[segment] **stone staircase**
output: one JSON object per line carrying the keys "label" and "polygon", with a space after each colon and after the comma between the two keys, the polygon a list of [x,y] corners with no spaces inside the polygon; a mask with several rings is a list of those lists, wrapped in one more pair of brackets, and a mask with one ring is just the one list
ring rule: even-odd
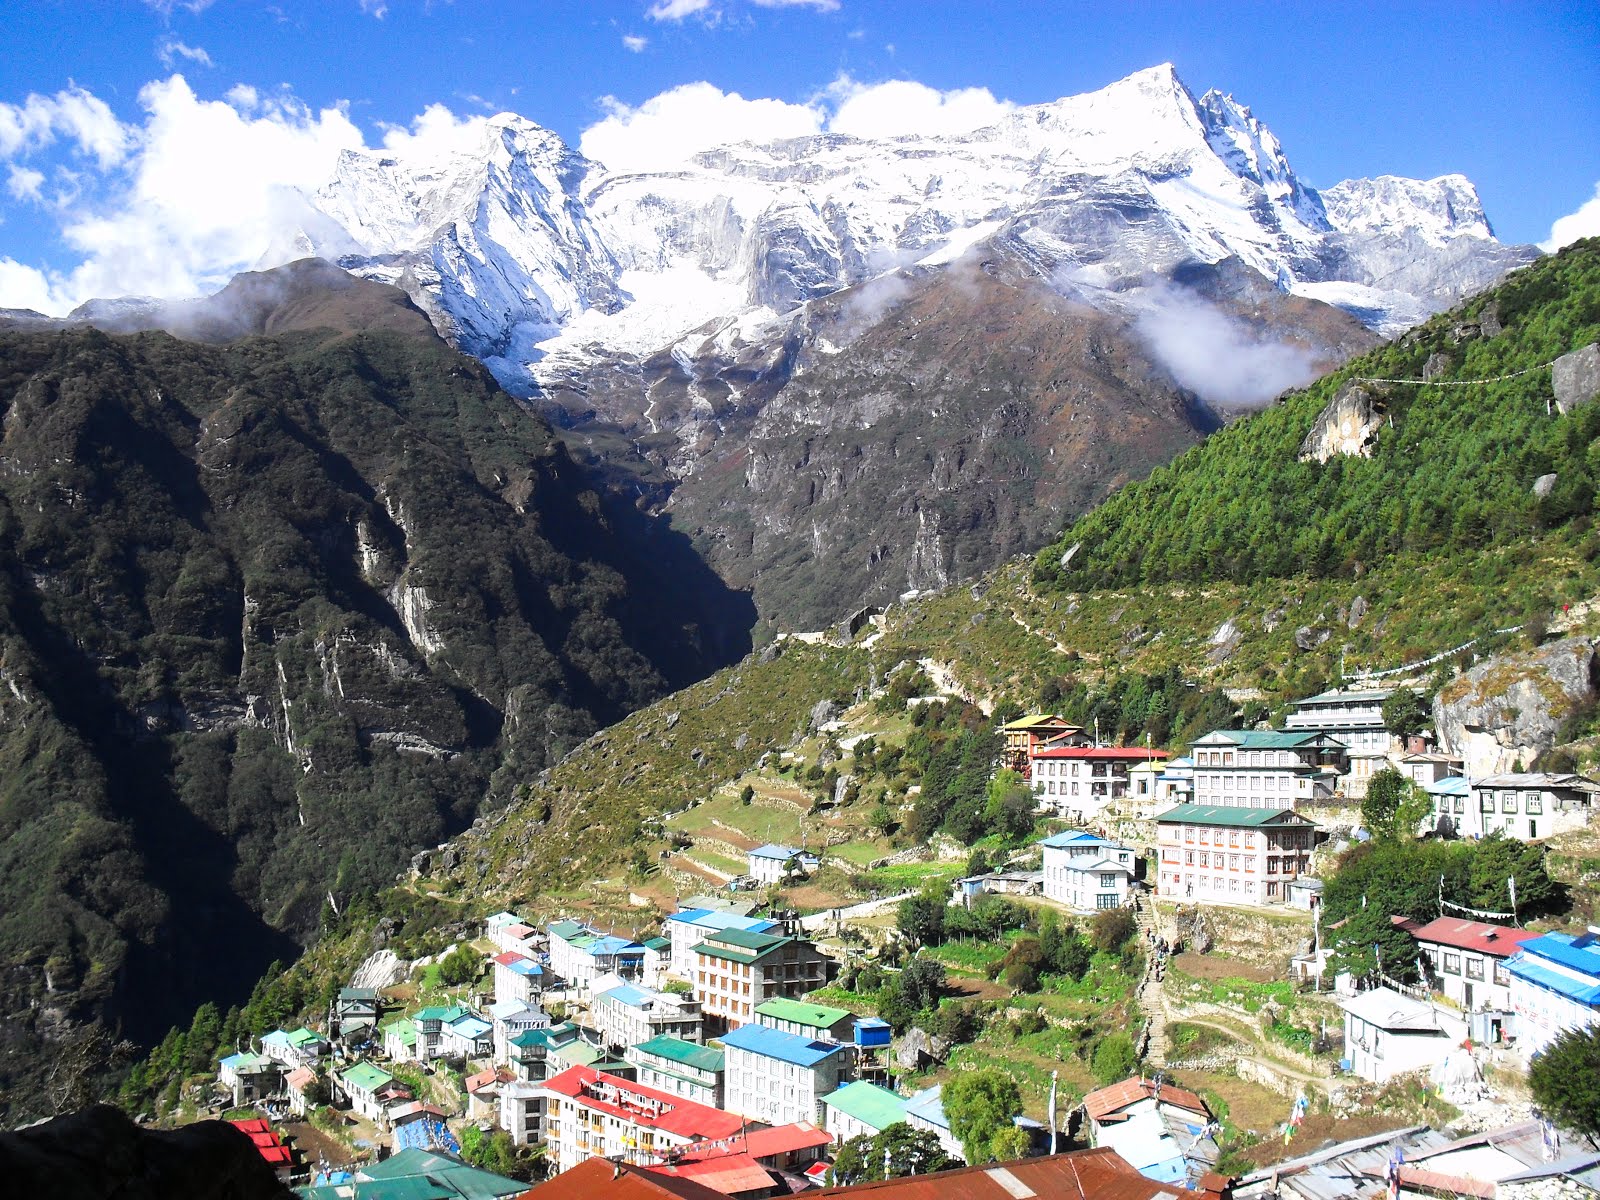
{"label": "stone staircase", "polygon": [[1143,892],[1134,894],[1135,923],[1146,949],[1145,969],[1135,994],[1136,1002],[1145,1019],[1142,1056],[1147,1063],[1156,1066],[1165,1065],[1168,1048],[1166,1033],[1167,1016],[1163,991],[1163,979],[1152,944],[1160,936],[1158,919],[1149,896]]}

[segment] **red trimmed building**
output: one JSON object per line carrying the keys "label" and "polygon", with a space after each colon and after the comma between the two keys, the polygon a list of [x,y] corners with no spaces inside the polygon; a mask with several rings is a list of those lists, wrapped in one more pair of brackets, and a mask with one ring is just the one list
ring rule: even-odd
{"label": "red trimmed building", "polygon": [[1046,743],[1031,751],[1029,776],[1032,788],[1041,805],[1053,807],[1058,815],[1081,824],[1093,821],[1106,806],[1129,795],[1131,769],[1142,764],[1163,764],[1173,756],[1168,750],[1139,747],[1106,747],[1059,745]]}

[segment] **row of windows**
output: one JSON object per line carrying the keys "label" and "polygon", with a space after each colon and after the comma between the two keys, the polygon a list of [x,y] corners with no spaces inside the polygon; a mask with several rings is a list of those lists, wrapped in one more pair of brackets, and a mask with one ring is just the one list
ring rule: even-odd
{"label": "row of windows", "polygon": [[1197,792],[1271,792],[1288,793],[1296,790],[1297,780],[1295,776],[1283,773],[1277,773],[1265,775],[1221,776],[1197,773],[1195,780]]}
{"label": "row of windows", "polygon": [[1196,753],[1196,765],[1203,767],[1261,767],[1265,766],[1294,767],[1309,765],[1295,752],[1286,750],[1262,751],[1203,750]]}

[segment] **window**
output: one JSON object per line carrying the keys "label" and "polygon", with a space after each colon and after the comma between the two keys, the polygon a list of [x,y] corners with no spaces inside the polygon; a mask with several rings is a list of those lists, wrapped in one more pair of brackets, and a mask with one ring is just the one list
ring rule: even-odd
{"label": "window", "polygon": [[1237,870],[1239,856],[1236,854],[1232,854],[1228,856],[1228,863],[1229,869]]}
{"label": "window", "polygon": [[1502,962],[1496,961],[1494,965],[1493,974],[1493,981],[1496,985],[1509,986],[1510,978],[1509,973]]}
{"label": "window", "polygon": [[1100,874],[1100,884],[1102,888],[1116,888],[1117,876],[1114,872],[1104,872]]}
{"label": "window", "polygon": [[1448,974],[1460,975],[1460,954],[1447,952],[1444,955],[1444,972]]}
{"label": "window", "polygon": [[1527,797],[1525,801],[1524,810],[1527,814],[1542,814],[1542,795],[1535,793]]}
{"label": "window", "polygon": [[1185,865],[1193,865],[1194,861],[1194,851],[1184,851],[1184,861]]}
{"label": "window", "polygon": [[1484,977],[1483,959],[1477,957],[1467,958],[1465,965],[1465,979],[1482,981]]}
{"label": "window", "polygon": [[1495,809],[1493,792],[1488,791],[1484,791],[1480,793],[1480,811],[1486,813],[1493,813]]}
{"label": "window", "polygon": [[1266,896],[1270,899],[1276,898],[1278,886],[1277,882],[1268,881],[1266,885]]}
{"label": "window", "polygon": [[1279,859],[1275,856],[1268,856],[1266,868],[1268,873],[1275,874],[1279,871]]}
{"label": "window", "polygon": [[1516,793],[1512,791],[1503,791],[1501,794],[1501,811],[1504,813],[1516,813],[1518,809],[1516,797]]}

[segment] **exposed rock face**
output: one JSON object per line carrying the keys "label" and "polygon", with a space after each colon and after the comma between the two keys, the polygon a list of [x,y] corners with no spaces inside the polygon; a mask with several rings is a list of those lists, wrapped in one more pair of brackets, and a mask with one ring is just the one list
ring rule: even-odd
{"label": "exposed rock face", "polygon": [[1350,383],[1341,388],[1316,420],[1303,442],[1298,455],[1300,460],[1324,463],[1336,455],[1369,457],[1378,431],[1382,426],[1385,413],[1383,403],[1366,386]]}
{"label": "exposed rock face", "polygon": [[1552,368],[1552,383],[1557,407],[1563,414],[1600,397],[1600,344],[1593,343],[1557,359]]}
{"label": "exposed rock face", "polygon": [[1433,704],[1434,722],[1444,751],[1464,756],[1468,775],[1480,775],[1513,770],[1520,760],[1525,766],[1553,746],[1557,729],[1576,709],[1595,700],[1600,673],[1593,641],[1582,638],[1568,638],[1527,651],[1496,656],[1477,666],[1440,691]]}
{"label": "exposed rock face", "polygon": [[66,1200],[239,1200],[292,1200],[294,1193],[280,1184],[247,1135],[223,1121],[203,1121],[173,1131],[141,1130],[127,1115],[110,1105],[101,1105],[12,1133],[0,1133],[0,1154],[8,1194]]}
{"label": "exposed rock face", "polygon": [[1302,626],[1296,629],[1294,636],[1294,642],[1301,651],[1309,651],[1315,649],[1328,641],[1331,636],[1331,631],[1325,628],[1320,628],[1309,626]]}
{"label": "exposed rock face", "polygon": [[1535,496],[1541,498],[1549,496],[1553,491],[1558,480],[1558,476],[1554,473],[1546,473],[1537,478],[1532,487],[1532,491]]}

